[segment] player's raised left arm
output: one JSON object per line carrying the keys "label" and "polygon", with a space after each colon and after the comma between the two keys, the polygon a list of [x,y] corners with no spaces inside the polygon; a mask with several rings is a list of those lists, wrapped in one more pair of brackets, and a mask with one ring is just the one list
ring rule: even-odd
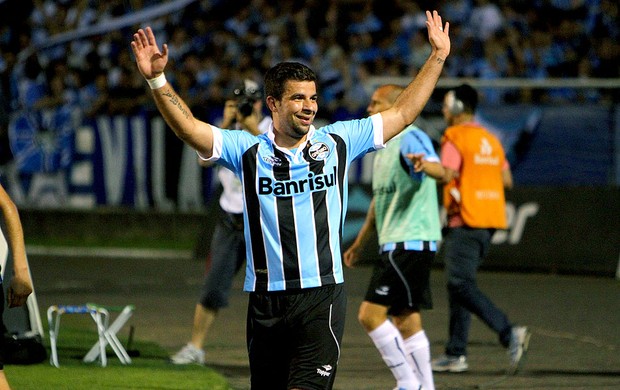
{"label": "player's raised left arm", "polygon": [[406,126],[414,122],[425,106],[433,91],[444,67],[444,63],[450,52],[449,23],[443,25],[441,17],[437,11],[426,11],[427,19],[426,23],[431,50],[431,54],[414,79],[399,96],[391,108],[381,112],[383,120],[384,143],[402,131]]}

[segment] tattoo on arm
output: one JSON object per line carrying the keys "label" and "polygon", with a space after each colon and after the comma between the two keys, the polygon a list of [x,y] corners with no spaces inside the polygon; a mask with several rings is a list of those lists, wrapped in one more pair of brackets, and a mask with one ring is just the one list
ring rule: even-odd
{"label": "tattoo on arm", "polygon": [[170,91],[165,91],[167,92],[163,92],[163,96],[164,96],[168,97],[170,102],[172,103],[181,110],[182,115],[186,117],[187,118],[189,118],[189,113],[184,107],[181,103],[180,99]]}

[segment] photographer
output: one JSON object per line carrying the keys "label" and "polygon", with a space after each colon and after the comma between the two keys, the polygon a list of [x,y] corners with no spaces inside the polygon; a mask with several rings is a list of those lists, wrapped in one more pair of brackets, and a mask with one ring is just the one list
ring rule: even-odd
{"label": "photographer", "polygon": [[[201,295],[195,309],[191,339],[187,344],[170,359],[173,364],[204,364],[204,343],[208,332],[220,308],[228,307],[228,298],[233,279],[245,261],[245,242],[243,232],[243,200],[241,183],[233,172],[218,165],[217,170],[218,178],[223,188],[219,201],[221,215],[211,238],[210,253],[199,254],[207,259],[207,268]],[[259,85],[254,81],[247,79],[234,88],[225,103],[222,120],[219,126],[223,128],[243,130],[255,136],[267,131],[272,123],[271,117],[262,115],[263,102]],[[198,237],[198,247],[195,256],[205,247],[204,237]],[[205,167],[204,160],[198,160]]]}
{"label": "photographer", "polygon": [[263,105],[261,92],[258,84],[251,80],[247,79],[233,88],[231,99],[227,100],[225,104],[222,121],[219,126],[222,128],[234,129],[233,128],[245,130],[254,135],[258,135],[266,131],[271,123],[271,117],[263,117],[262,110]]}

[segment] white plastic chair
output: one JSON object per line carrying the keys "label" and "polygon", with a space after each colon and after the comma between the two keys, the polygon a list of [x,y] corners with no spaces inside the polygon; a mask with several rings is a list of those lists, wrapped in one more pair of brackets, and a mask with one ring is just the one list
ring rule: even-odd
{"label": "white plastic chair", "polygon": [[[104,306],[91,303],[83,305],[53,305],[48,308],[47,314],[49,326],[50,342],[51,351],[50,362],[54,367],[60,367],[59,363],[57,349],[57,342],[60,324],[60,318],[62,314],[89,314],[96,324],[98,335],[98,340],[88,352],[82,360],[88,363],[99,359],[101,366],[106,368],[107,364],[106,347],[109,344],[122,364],[131,364],[131,359],[120,341],[116,335],[126,322],[132,315],[135,307],[132,305],[127,305],[121,308]],[[119,311],[120,313],[111,325],[109,325],[110,311]]]}
{"label": "white plastic chair", "polygon": [[[109,306],[103,306],[92,304],[87,304],[96,308],[108,311],[108,320],[110,312],[119,312],[118,316],[115,319],[108,327],[106,324],[106,330],[104,334],[105,338],[103,342],[103,347],[105,350],[106,343],[109,343],[122,364],[131,364],[131,359],[124,347],[116,335],[119,331],[133,314],[135,308],[134,305],[127,305],[123,307]],[[103,353],[101,351],[102,342],[98,341],[89,351],[83,359],[84,362],[92,362]]]}
{"label": "white plastic chair", "polygon": [[100,308],[87,305],[51,305],[47,311],[47,316],[49,325],[50,345],[51,349],[50,362],[54,367],[60,367],[59,363],[57,349],[57,341],[60,325],[60,319],[62,314],[89,314],[95,322],[99,338],[100,352],[100,362],[102,367],[107,366],[107,359],[105,351],[105,330],[108,321],[109,315],[107,311]]}

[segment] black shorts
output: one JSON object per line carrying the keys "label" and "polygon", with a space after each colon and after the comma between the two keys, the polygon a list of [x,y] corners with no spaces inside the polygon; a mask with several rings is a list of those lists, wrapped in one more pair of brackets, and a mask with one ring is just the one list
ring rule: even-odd
{"label": "black shorts", "polygon": [[247,320],[247,338],[252,390],[284,390],[292,388],[315,390],[331,389],[334,383],[344,329],[346,309],[346,296],[343,284],[291,291],[260,293],[250,293]]}
{"label": "black shorts", "polygon": [[405,310],[416,311],[423,309],[432,309],[432,297],[429,284],[431,266],[435,256],[435,252],[427,250],[421,251],[406,250],[399,248],[382,253],[380,261],[375,265],[369,286],[365,296],[366,301],[388,307],[388,315],[401,315]]}

